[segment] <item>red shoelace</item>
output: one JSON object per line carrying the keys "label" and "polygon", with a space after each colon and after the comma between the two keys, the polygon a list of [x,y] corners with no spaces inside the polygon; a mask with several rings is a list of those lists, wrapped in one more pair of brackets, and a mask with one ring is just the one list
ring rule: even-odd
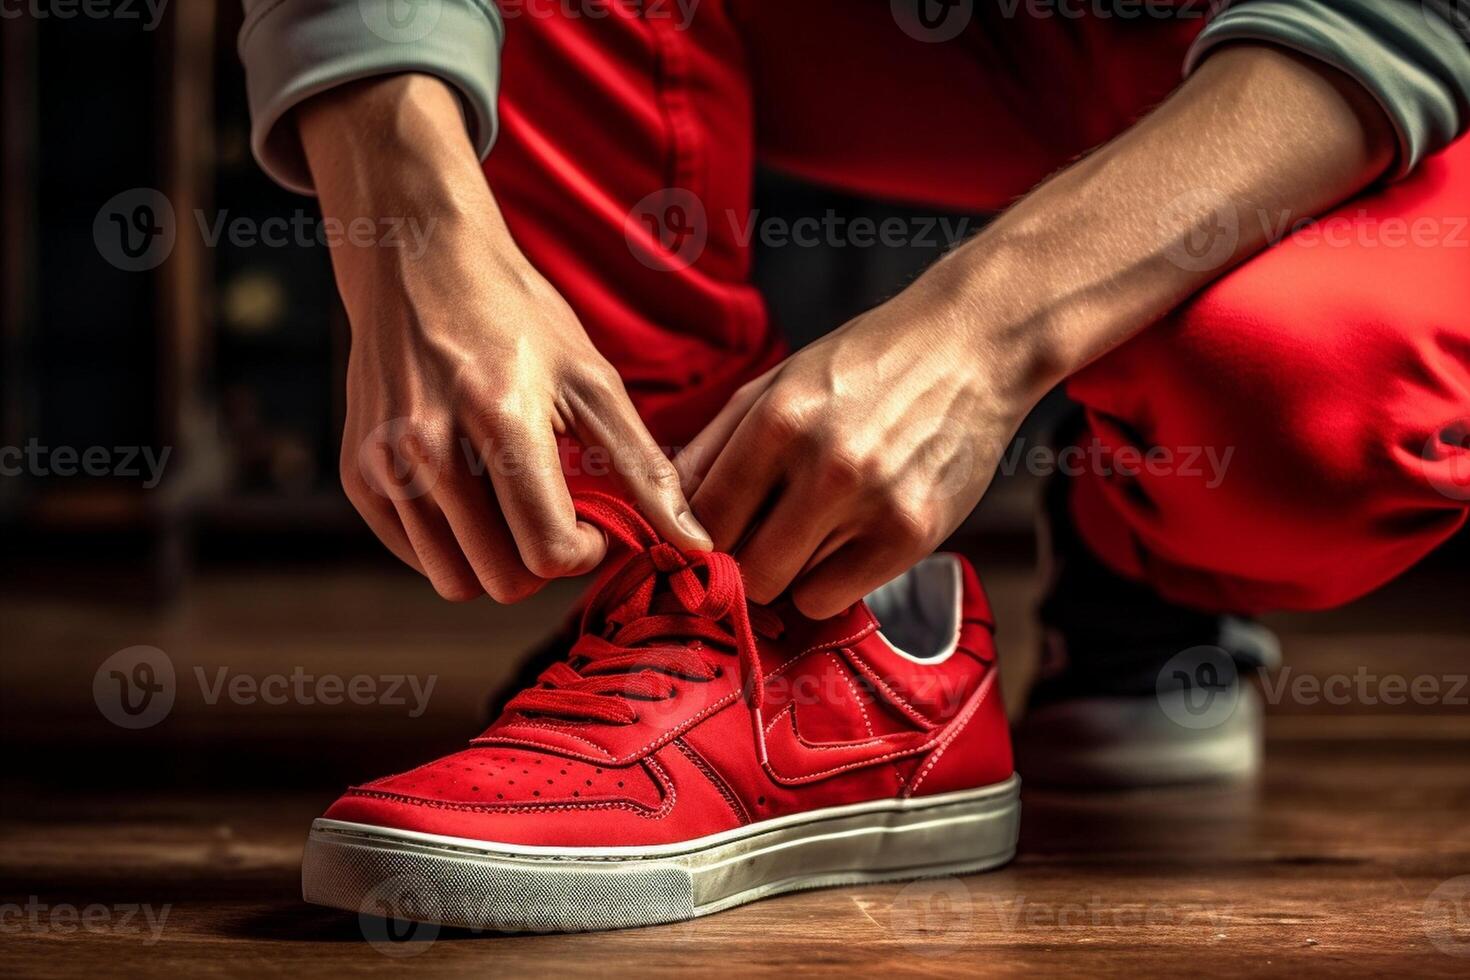
{"label": "red shoelace", "polygon": [[684,552],[664,540],[630,504],[604,493],[587,492],[574,495],[577,517],[606,531],[610,548],[623,545],[631,554],[605,576],[583,615],[582,632],[569,651],[568,659],[545,670],[536,686],[519,693],[505,706],[507,711],[613,724],[633,724],[639,720],[638,703],[666,700],[677,695],[677,681],[708,682],[723,674],[719,659],[735,654],[745,697],[752,708],[759,710],[764,684],[754,633],[775,637],[783,630],[779,618],[766,608],[747,604],[739,566],[733,557],[721,552]]}

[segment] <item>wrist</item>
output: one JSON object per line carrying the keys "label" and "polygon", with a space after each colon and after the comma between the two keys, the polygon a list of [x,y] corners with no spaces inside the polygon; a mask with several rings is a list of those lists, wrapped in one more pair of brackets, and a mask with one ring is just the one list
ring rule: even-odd
{"label": "wrist", "polygon": [[370,79],[324,93],[301,107],[299,125],[325,221],[345,230],[374,228],[382,234],[344,234],[332,253],[334,270],[354,334],[381,328],[399,330],[422,319],[423,310],[464,307],[484,287],[500,293],[537,278],[509,234],[466,133],[456,94],[433,76],[412,73]]}
{"label": "wrist", "polygon": [[298,110],[298,127],[324,215],[374,214],[444,218],[485,213],[490,194],[467,131],[457,95],[441,80],[424,74],[408,73],[368,79],[336,88],[311,99]]}
{"label": "wrist", "polygon": [[924,291],[938,314],[937,326],[959,346],[951,355],[969,364],[1000,409],[1019,418],[1082,363],[1077,352],[1068,349],[1066,324],[1073,317],[1071,300],[1037,273],[1041,260],[1011,245],[973,242],[953,252],[927,271],[912,287]]}
{"label": "wrist", "polygon": [[419,333],[491,319],[498,310],[541,303],[550,287],[518,249],[490,201],[484,215],[452,213],[402,220],[402,241],[391,246],[379,241],[360,247],[349,242],[331,250],[334,270],[353,335],[378,330]]}

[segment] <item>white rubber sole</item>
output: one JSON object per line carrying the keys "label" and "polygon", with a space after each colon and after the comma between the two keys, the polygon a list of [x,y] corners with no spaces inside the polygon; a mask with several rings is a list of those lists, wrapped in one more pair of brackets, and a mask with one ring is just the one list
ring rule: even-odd
{"label": "white rubber sole", "polygon": [[977,872],[1001,866],[1013,858],[1019,831],[1019,777],[976,790],[924,798],[875,801],[768,820],[697,840],[645,848],[548,848],[501,844],[322,819],[313,822],[302,863],[303,897],[309,902],[387,918],[496,931],[586,931],[681,921],[781,893],[810,888]]}

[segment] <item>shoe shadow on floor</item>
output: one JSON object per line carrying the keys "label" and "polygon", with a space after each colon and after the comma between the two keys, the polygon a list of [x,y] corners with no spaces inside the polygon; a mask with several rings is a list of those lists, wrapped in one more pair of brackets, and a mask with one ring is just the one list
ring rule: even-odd
{"label": "shoe shadow on floor", "polygon": [[1232,855],[1242,856],[1250,852],[1259,838],[1261,787],[1257,781],[1241,781],[1144,789],[1075,791],[1040,787],[1023,787],[1019,861],[1077,859],[1088,863],[1137,862],[1176,866],[1200,860],[1214,862]]}

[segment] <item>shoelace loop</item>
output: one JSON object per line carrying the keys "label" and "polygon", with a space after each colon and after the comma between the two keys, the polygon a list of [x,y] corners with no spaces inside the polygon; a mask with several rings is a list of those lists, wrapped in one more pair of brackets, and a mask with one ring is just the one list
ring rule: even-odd
{"label": "shoelace loop", "polygon": [[675,678],[707,683],[723,675],[723,668],[705,657],[706,651],[734,651],[745,698],[754,710],[761,706],[764,684],[755,633],[775,638],[784,628],[775,613],[748,604],[738,563],[725,552],[684,552],[662,538],[630,504],[605,493],[585,492],[573,496],[577,517],[606,531],[610,540],[631,552],[625,561],[608,573],[584,612],[582,634],[569,651],[569,658],[544,671],[537,686],[517,694],[507,705],[506,711],[616,724],[632,724],[640,719],[635,702],[666,700],[676,693]]}

